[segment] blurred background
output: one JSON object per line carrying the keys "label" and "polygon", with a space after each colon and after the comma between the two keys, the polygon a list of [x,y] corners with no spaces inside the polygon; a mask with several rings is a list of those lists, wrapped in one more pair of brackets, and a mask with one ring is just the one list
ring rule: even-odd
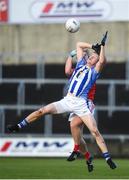
{"label": "blurred background", "polygon": [[[64,71],[65,62],[68,55],[71,50],[75,49],[77,41],[85,41],[93,44],[99,42],[106,30],[109,32],[106,50],[107,64],[103,70],[101,77],[97,83],[97,92],[95,98],[96,111],[95,116],[100,132],[103,134],[110,152],[115,157],[129,157],[129,67],[129,4],[128,0],[85,0],[77,1],[73,0],[69,1],[65,0],[24,0],[0,0],[0,156],[60,156],[67,156],[73,147],[73,142],[71,138],[68,119],[68,115],[47,115],[38,121],[23,129],[20,133],[12,134],[8,134],[6,127],[8,124],[17,123],[27,115],[41,106],[61,99],[64,94],[64,88],[67,81]],[[80,21],[81,25],[80,30],[76,33],[70,33],[65,30],[65,21],[71,17],[75,17]],[[86,127],[84,133],[90,151],[98,157],[100,157],[101,153]]]}

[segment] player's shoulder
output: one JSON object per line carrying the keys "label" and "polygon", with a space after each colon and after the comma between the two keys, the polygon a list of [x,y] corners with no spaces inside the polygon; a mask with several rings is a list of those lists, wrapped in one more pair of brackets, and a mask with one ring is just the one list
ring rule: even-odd
{"label": "player's shoulder", "polygon": [[77,67],[82,66],[83,66],[87,63],[85,63],[85,59],[83,57],[77,60]]}
{"label": "player's shoulder", "polygon": [[93,67],[91,67],[91,72],[93,76],[100,76],[100,72],[96,70],[95,66]]}

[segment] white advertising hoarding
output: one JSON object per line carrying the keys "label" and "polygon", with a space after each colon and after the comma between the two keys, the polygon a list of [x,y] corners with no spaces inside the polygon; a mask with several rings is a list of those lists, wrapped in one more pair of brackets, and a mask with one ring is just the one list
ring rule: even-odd
{"label": "white advertising hoarding", "polygon": [[79,19],[82,22],[97,21],[95,22],[102,21],[129,21],[129,1],[127,0],[78,0],[80,1],[74,0],[43,0],[10,0],[9,6],[10,22],[11,23],[64,23],[68,17],[75,17]]}
{"label": "white advertising hoarding", "polygon": [[73,142],[72,138],[0,138],[0,157],[5,156],[10,157],[67,157],[72,150],[73,148]]}

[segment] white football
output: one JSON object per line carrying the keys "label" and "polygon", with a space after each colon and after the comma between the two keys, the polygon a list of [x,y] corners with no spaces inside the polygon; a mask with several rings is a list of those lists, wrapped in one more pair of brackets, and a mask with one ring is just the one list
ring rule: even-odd
{"label": "white football", "polygon": [[73,33],[77,32],[80,28],[80,23],[77,19],[73,18],[70,18],[66,21],[65,26],[66,30],[69,32]]}

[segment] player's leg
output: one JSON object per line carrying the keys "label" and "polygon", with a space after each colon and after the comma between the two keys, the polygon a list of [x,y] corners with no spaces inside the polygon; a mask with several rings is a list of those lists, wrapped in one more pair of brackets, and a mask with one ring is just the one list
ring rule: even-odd
{"label": "player's leg", "polygon": [[84,124],[81,119],[77,116],[74,115],[74,116],[70,118],[70,126],[71,132],[74,142],[74,148],[71,154],[67,159],[69,161],[73,161],[80,155],[80,151],[83,154],[86,160],[86,163],[88,167],[88,170],[89,172],[93,171],[93,166],[92,161],[93,159],[91,155],[88,150],[87,145],[83,137],[83,130]]}
{"label": "player's leg", "polygon": [[83,132],[84,124],[80,127],[81,133],[80,148],[80,152],[83,154],[86,161],[86,164],[89,172],[92,172],[94,168],[93,163],[93,157],[89,151],[87,146],[86,142],[83,137]]}
{"label": "player's leg", "polygon": [[[74,141],[74,146],[75,144],[74,149],[75,151],[79,151],[80,149],[82,134],[81,127],[82,129],[83,124],[82,120],[77,116],[75,115],[72,119],[71,117],[70,124],[70,128],[72,136]],[[86,149],[85,148],[82,144],[82,150]]]}
{"label": "player's leg", "polygon": [[116,167],[115,163],[113,162],[111,158],[106,145],[104,140],[97,127],[96,121],[95,120],[93,116],[91,115],[93,114],[88,113],[90,114],[88,114],[85,116],[81,117],[82,120],[88,128],[95,139],[97,143],[103,154],[103,156],[107,162],[110,167],[110,168],[115,169]]}
{"label": "player's leg", "polygon": [[28,115],[25,119],[21,120],[18,124],[12,125],[8,125],[8,127],[7,127],[10,132],[18,132],[19,130],[19,129],[23,128],[33,122],[37,120],[42,116],[46,114],[53,114],[57,112],[57,111],[53,103],[49,104],[35,111]]}
{"label": "player's leg", "polygon": [[88,151],[88,149],[85,140],[84,142],[82,131],[83,133],[83,127],[84,125],[82,121],[78,116],[74,116],[70,122],[70,126],[71,132],[74,142],[74,147],[73,151],[81,151],[82,155],[83,154],[87,151]]}
{"label": "player's leg", "polygon": [[17,132],[22,128],[23,128],[33,122],[37,120],[42,116],[43,116],[47,114],[52,114],[61,113],[69,111],[70,107],[69,108],[66,101],[67,101],[66,99],[62,99],[62,100],[52,103],[49,104],[35,111],[28,115],[25,119],[21,120],[18,124],[12,125],[8,125],[7,127],[10,133],[11,132]]}
{"label": "player's leg", "polygon": [[73,114],[71,116],[71,113],[69,118],[70,124],[70,128],[71,132],[74,142],[74,146],[73,150],[71,154],[67,159],[68,161],[72,161],[76,159],[76,158],[80,156],[80,150],[81,136],[81,132],[80,127],[83,123],[80,118]]}

